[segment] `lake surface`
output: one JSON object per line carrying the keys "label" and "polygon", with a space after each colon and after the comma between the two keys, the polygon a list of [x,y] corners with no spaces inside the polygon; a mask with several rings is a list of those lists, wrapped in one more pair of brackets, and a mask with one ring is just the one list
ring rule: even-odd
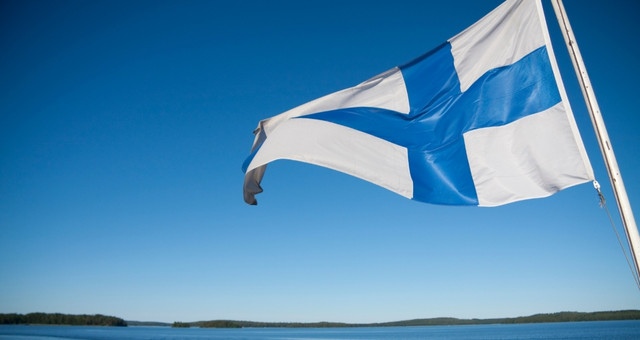
{"label": "lake surface", "polygon": [[35,340],[156,340],[224,339],[229,340],[280,340],[331,339],[354,340],[358,339],[387,340],[443,339],[500,340],[512,339],[516,340],[555,339],[600,339],[615,340],[640,339],[640,321],[603,321],[601,322],[579,322],[503,325],[434,326],[406,327],[367,327],[345,328],[266,328],[218,329],[154,327],[104,327],[0,325],[0,339]]}

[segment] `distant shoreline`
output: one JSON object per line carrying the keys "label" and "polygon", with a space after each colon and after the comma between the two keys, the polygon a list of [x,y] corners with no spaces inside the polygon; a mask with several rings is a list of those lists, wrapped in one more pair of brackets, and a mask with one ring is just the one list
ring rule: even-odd
{"label": "distant shoreline", "polygon": [[377,323],[310,322],[306,323],[300,322],[264,322],[229,320],[218,320],[187,322],[178,322],[170,323],[147,321],[126,321],[120,318],[98,314],[92,315],[75,315],[56,313],[0,314],[0,325],[35,325],[112,326],[122,327],[131,326],[153,326],[186,328],[190,327],[209,328],[336,328],[359,327],[389,327],[422,326],[469,325],[512,324],[596,321],[631,320],[640,320],[640,310],[618,310],[620,311],[582,312],[564,312],[541,314],[536,314],[528,316],[507,318],[473,319],[461,319],[449,317],[429,318]]}
{"label": "distant shoreline", "polygon": [[473,319],[461,319],[449,317],[416,319],[390,322],[374,323],[352,323],[330,322],[263,322],[228,320],[219,320],[188,322],[161,323],[157,322],[149,322],[127,321],[130,326],[159,326],[216,328],[333,328],[356,327],[391,327],[414,326],[472,325],[493,324],[514,324],[537,323],[564,322],[595,321],[632,320],[640,320],[640,310],[618,310],[620,311],[582,312],[564,312],[541,314],[536,314],[528,316],[507,318]]}

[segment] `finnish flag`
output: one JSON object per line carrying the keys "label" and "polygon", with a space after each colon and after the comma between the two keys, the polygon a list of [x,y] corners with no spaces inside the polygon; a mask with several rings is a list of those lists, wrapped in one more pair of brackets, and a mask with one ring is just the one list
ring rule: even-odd
{"label": "finnish flag", "polygon": [[509,0],[462,32],[428,53],[402,66],[391,69],[356,86],[320,98],[259,122],[250,156],[245,160],[244,201],[256,205],[255,195],[263,191],[260,184],[268,163],[281,158],[316,164],[352,175],[381,186],[410,199],[434,204],[496,206],[526,199],[544,197],[571,186],[593,180],[593,172],[572,114],[553,53],[541,3],[537,0]]}

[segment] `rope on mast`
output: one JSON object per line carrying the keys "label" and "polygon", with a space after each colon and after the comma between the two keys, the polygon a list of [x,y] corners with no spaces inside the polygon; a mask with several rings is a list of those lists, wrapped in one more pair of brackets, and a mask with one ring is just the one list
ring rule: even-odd
{"label": "rope on mast", "polygon": [[611,226],[615,234],[619,244],[628,266],[630,271],[639,290],[640,290],[640,282],[639,275],[636,273],[635,268],[629,255],[627,252],[619,232],[614,221],[606,203],[605,195],[601,192],[599,183],[594,179],[593,184],[595,189],[598,195],[599,203],[600,207],[604,209],[608,217]]}

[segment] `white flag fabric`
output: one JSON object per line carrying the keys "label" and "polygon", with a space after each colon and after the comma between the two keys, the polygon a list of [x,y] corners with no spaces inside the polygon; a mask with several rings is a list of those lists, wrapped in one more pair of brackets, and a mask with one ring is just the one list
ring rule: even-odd
{"label": "white flag fabric", "polygon": [[323,166],[361,178],[411,199],[434,204],[496,206],[526,199],[545,197],[565,188],[593,180],[593,172],[572,114],[553,53],[541,3],[537,0],[509,0],[462,32],[426,54],[402,66],[394,68],[356,86],[320,98],[259,122],[250,156],[245,160],[244,201],[256,205],[255,195],[263,191],[260,185],[268,163],[280,159],[289,159]]}

